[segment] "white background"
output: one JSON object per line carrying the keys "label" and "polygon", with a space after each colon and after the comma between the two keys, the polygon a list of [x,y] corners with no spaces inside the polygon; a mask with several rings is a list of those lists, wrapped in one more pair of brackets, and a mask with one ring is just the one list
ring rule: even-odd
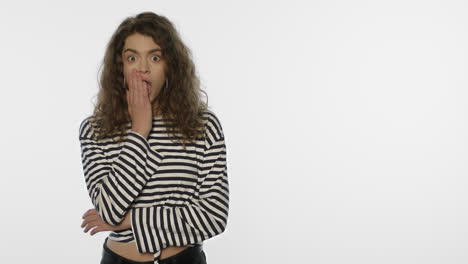
{"label": "white background", "polygon": [[229,225],[224,233],[205,242],[208,263],[318,263],[323,264],[468,263],[468,109],[467,105],[468,35],[468,2],[440,0],[344,1],[152,1],[59,1],[1,2],[0,7],[1,57],[1,197],[2,201],[0,251],[1,263],[98,263],[107,231],[91,236],[80,228],[83,213],[92,207],[82,172],[78,135],[79,124],[92,110],[92,101],[97,92],[98,68],[111,35],[124,18],[148,10],[163,15],[172,21],[191,50],[211,107],[220,119],[226,136],[230,198]]}

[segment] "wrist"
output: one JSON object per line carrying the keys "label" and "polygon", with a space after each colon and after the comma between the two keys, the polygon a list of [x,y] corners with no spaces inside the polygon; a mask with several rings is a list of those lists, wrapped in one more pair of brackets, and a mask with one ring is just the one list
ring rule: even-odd
{"label": "wrist", "polygon": [[124,220],[124,228],[127,229],[131,228],[131,210],[129,210],[126,215],[125,219]]}
{"label": "wrist", "polygon": [[113,227],[111,230],[116,231],[130,229],[131,227],[131,211],[127,212],[122,220],[119,225]]}

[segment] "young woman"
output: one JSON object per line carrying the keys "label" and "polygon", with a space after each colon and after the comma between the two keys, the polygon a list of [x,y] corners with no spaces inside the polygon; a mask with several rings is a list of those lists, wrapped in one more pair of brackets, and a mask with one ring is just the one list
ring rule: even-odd
{"label": "young woman", "polygon": [[202,242],[225,231],[228,217],[229,201],[225,138],[220,121],[201,99],[200,83],[188,48],[184,45],[172,23],[165,17],[147,11],[124,20],[116,30],[107,46],[100,81],[100,88],[93,114],[82,121],[79,130],[83,171],[88,192],[94,207],[84,213],[82,226],[85,233],[92,229],[91,235],[103,231],[111,231],[103,245],[101,264],[128,263],[166,264],[207,263]]}

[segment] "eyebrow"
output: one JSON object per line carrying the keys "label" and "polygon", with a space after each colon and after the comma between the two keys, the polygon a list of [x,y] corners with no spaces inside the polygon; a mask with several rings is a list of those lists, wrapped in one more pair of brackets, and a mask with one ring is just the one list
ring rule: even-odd
{"label": "eyebrow", "polygon": [[[138,51],[135,50],[130,48],[128,48],[124,50],[123,53],[127,52],[128,51],[129,51],[139,54]],[[148,53],[152,53],[158,51],[162,51],[162,50],[158,48],[156,49],[152,49],[148,51]]]}

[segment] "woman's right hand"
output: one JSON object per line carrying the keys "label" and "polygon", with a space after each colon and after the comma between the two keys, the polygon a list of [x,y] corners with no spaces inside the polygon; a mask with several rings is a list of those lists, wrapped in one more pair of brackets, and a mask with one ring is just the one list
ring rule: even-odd
{"label": "woman's right hand", "polygon": [[146,83],[142,81],[140,74],[136,70],[132,70],[130,77],[128,81],[126,95],[128,105],[128,109],[131,119],[132,131],[136,132],[143,136],[147,138],[152,128],[152,105],[149,96],[149,88]]}

